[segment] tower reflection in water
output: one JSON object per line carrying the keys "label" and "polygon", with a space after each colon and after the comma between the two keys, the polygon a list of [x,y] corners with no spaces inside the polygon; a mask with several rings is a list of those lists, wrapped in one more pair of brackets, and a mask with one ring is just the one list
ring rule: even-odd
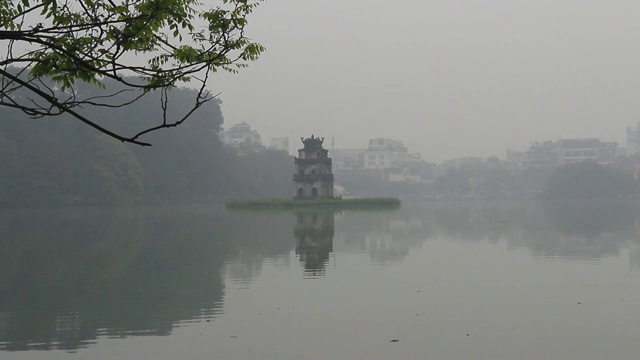
{"label": "tower reflection in water", "polygon": [[325,268],[330,255],[333,250],[334,224],[334,212],[314,212],[312,213],[297,213],[294,231],[294,236],[296,240],[296,245],[295,247],[296,255],[300,257],[300,262],[304,264],[305,275],[310,276],[321,276],[325,274]]}

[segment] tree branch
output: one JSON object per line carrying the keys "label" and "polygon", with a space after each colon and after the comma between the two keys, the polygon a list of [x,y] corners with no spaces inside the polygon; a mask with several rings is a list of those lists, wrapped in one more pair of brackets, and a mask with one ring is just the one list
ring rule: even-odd
{"label": "tree branch", "polygon": [[131,138],[127,138],[113,132],[89,120],[83,116],[65,106],[65,105],[59,102],[56,98],[51,96],[32,85],[18,78],[3,70],[0,70],[0,75],[2,75],[21,85],[34,93],[50,103],[61,111],[69,114],[75,118],[103,133],[121,141],[135,144],[143,146],[151,146],[150,143],[141,142],[136,140],[138,136]]}

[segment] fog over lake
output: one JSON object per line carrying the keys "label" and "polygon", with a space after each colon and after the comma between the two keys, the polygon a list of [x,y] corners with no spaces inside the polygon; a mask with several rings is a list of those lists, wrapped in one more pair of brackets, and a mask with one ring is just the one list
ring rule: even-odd
{"label": "fog over lake", "polygon": [[553,0],[486,1],[460,0],[383,0],[50,1],[0,1],[0,81],[0,333],[0,360],[60,360],[341,359],[632,360],[640,355],[640,119],[637,114],[640,95],[640,1]]}
{"label": "fog over lake", "polygon": [[640,3],[632,1],[559,0],[483,1],[403,0],[391,2],[380,0],[320,1],[279,0],[264,2],[251,17],[250,36],[268,48],[261,59],[239,74],[221,75],[210,85],[214,92],[221,92],[228,126],[247,121],[267,139],[284,135],[294,139],[309,132],[335,138],[337,149],[366,147],[368,140],[383,137],[404,140],[411,151],[418,152],[428,161],[438,163],[444,160],[466,156],[504,156],[506,149],[522,150],[532,141],[580,138],[599,138],[626,146],[625,127],[635,125],[640,76],[640,53],[635,45],[640,32],[636,14],[640,12]]}
{"label": "fog over lake", "polygon": [[640,274],[640,212],[634,204],[599,201],[558,202],[489,200],[408,202],[398,211],[347,212],[228,212],[218,206],[1,210],[0,223],[0,355],[2,359],[119,359],[144,358],[167,359],[315,359],[324,358],[411,359],[415,358],[472,359],[634,359],[640,347],[636,339],[640,322],[634,299],[638,299]]}

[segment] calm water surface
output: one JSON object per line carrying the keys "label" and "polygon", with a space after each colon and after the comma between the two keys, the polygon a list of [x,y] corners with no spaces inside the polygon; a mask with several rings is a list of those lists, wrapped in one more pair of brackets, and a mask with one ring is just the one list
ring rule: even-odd
{"label": "calm water surface", "polygon": [[113,209],[2,210],[0,216],[0,359],[505,359],[637,359],[640,351],[640,213],[635,205],[588,202],[565,204],[555,203],[478,201],[472,202],[406,203],[404,208],[393,212],[231,213],[215,206]]}

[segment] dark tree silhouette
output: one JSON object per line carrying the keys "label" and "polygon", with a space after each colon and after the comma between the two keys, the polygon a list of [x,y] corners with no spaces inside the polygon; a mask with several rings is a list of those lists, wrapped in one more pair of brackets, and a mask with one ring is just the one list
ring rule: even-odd
{"label": "dark tree silhouette", "polygon": [[[141,145],[151,145],[139,139],[143,135],[159,129],[178,126],[204,104],[215,97],[205,87],[210,74],[219,70],[234,72],[256,59],[265,49],[245,36],[248,16],[261,0],[217,0],[217,6],[204,7],[205,3],[193,0],[16,0],[12,1],[0,1],[0,42],[6,47],[0,58],[0,106],[16,108],[35,118],[66,114],[120,141]],[[155,124],[129,135],[121,134],[91,119],[92,107],[124,107],[154,91],[160,91],[160,105],[164,114]],[[174,118],[167,115],[169,90],[188,82],[195,83],[197,89],[191,106]],[[76,82],[84,82],[101,86],[105,91],[104,95],[90,96],[77,90]]]}
{"label": "dark tree silhouette", "polygon": [[614,199],[631,195],[634,188],[633,178],[631,174],[617,169],[600,165],[592,161],[589,161],[580,163],[565,165],[559,167],[546,179],[542,196],[546,199]]}

